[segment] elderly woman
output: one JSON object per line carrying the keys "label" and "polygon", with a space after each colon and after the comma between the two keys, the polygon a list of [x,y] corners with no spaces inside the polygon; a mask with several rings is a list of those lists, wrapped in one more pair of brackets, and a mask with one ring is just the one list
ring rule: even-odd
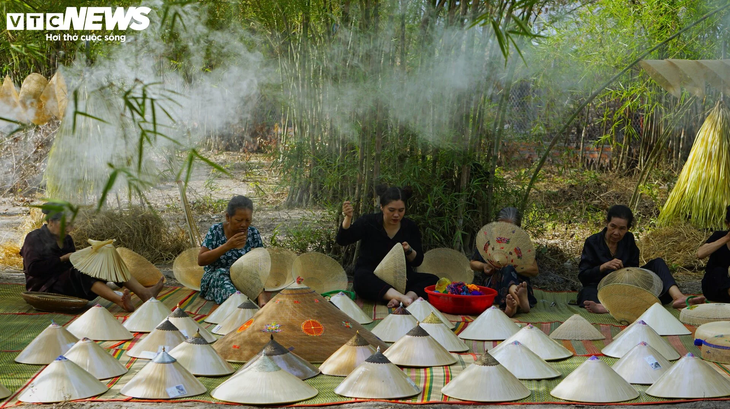
{"label": "elderly woman", "polygon": [[[697,250],[697,258],[703,259],[709,256],[702,282],[702,291],[704,296],[709,300],[715,302],[730,303],[730,229],[725,231],[720,231],[714,232],[706,242]],[[730,205],[726,209],[726,215],[725,222],[727,227],[730,228]]]}
{"label": "elderly woman", "polygon": [[[633,224],[634,216],[628,207],[621,205],[614,205],[607,212],[605,228],[600,232],[593,235],[586,239],[579,264],[579,273],[578,277],[583,286],[578,295],[578,305],[593,313],[607,313],[606,308],[599,303],[597,286],[603,278],[613,271],[628,267],[639,267],[639,250],[635,242],[633,234],[629,230]],[[688,299],[679,289],[668,267],[663,259],[657,257],[641,267],[655,273],[663,283],[663,289],[659,299],[664,304],[671,302],[674,308],[681,308],[685,306]],[[693,297],[688,300],[693,304],[704,302],[705,297]]]}
{"label": "elderly woman", "polygon": [[[486,285],[499,293],[495,298],[494,303],[504,310],[507,315],[511,317],[519,311],[526,313],[537,303],[529,278],[539,275],[539,269],[536,260],[531,266],[515,268],[511,265],[501,266],[485,260],[476,249],[470,261],[470,268],[476,272],[483,272],[488,278]],[[507,207],[499,211],[497,221],[521,226],[521,217],[517,209],[513,207]]]}
{"label": "elderly woman", "polygon": [[[212,225],[204,238],[198,257],[198,264],[204,267],[204,274],[201,281],[200,293],[203,298],[220,304],[237,291],[230,277],[230,268],[234,262],[254,248],[263,247],[263,242],[259,232],[255,227],[251,226],[253,209],[253,203],[248,197],[238,195],[233,197],[228,203],[224,222]],[[264,301],[261,296],[258,302],[263,303]]]}
{"label": "elderly woman", "polygon": [[[70,261],[70,255],[76,251],[73,239],[66,233],[61,241],[61,219],[64,213],[45,209],[42,211],[46,216],[46,223],[40,228],[28,233],[19,254],[23,257],[23,268],[26,280],[26,287],[27,291],[50,292],[92,300],[99,296],[118,305],[126,311],[134,311],[130,290],[140,298],[143,302],[158,295],[163,286],[163,278],[153,286],[143,287],[133,276],[126,282],[117,284],[125,288],[121,294],[114,291],[105,282],[82,273],[74,268]],[[66,226],[69,231],[71,226]]]}

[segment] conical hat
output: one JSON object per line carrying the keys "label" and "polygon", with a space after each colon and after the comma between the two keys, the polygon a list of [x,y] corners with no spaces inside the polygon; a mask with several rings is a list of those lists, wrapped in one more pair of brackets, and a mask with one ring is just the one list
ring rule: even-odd
{"label": "conical hat", "polygon": [[720,335],[730,334],[730,321],[717,321],[700,325],[695,332],[694,338],[704,340]]}
{"label": "conical hat", "polygon": [[377,352],[375,348],[371,346],[367,340],[358,333],[356,335],[336,351],[325,361],[320,365],[319,369],[323,374],[333,376],[347,376],[357,367],[361,364],[374,353]]}
{"label": "conical hat", "polygon": [[12,393],[11,391],[6,388],[2,385],[0,385],[0,399],[4,399],[11,395]]}
{"label": "conical hat", "polygon": [[482,227],[477,234],[476,241],[477,248],[484,260],[491,261],[501,266],[510,265],[517,267],[527,267],[532,265],[535,259],[535,254],[534,247],[527,233],[517,226],[511,223],[501,222],[493,222]]}
{"label": "conical hat", "polygon": [[516,334],[521,328],[502,311],[497,306],[493,306],[487,309],[472,322],[467,325],[467,328],[458,335],[459,338],[473,340],[504,340]]}
{"label": "conical hat", "polygon": [[78,338],[89,338],[93,340],[128,340],[133,338],[133,334],[128,331],[106,308],[97,304],[75,320],[67,327],[68,331]]}
{"label": "conical hat", "polygon": [[695,345],[700,347],[701,353],[701,358],[708,361],[726,364],[730,362],[730,334],[721,334],[705,339],[696,339],[694,343]]}
{"label": "conical hat", "polygon": [[375,269],[374,273],[376,276],[392,286],[399,292],[405,294],[406,284],[406,274],[407,270],[405,253],[401,243],[396,243],[381,261]]}
{"label": "conical hat", "polygon": [[32,73],[26,77],[21,86],[19,94],[19,101],[22,108],[24,108],[27,116],[34,124],[41,125],[47,122],[49,118],[45,114],[40,98],[40,97],[48,82],[45,77],[36,73]]}
{"label": "conical hat", "polygon": [[679,318],[682,323],[690,325],[696,326],[711,322],[720,321],[726,321],[730,320],[730,304],[720,303],[709,303],[705,304],[693,305],[692,306],[682,309]]}
{"label": "conical hat", "polygon": [[330,301],[347,315],[361,324],[365,324],[373,322],[373,318],[365,313],[351,298],[342,292],[331,296]]}
{"label": "conical hat", "polygon": [[70,260],[74,267],[86,275],[106,281],[117,282],[127,282],[131,276],[127,267],[113,245],[114,240],[100,241],[88,239],[90,246],[70,254]]}
{"label": "conical hat", "polygon": [[452,365],[458,360],[451,354],[422,328],[418,325],[387,349],[383,354],[393,363],[400,366],[422,367],[443,366]]}
{"label": "conical hat", "polygon": [[486,351],[482,356],[458,375],[442,389],[442,394],[458,399],[470,401],[485,402],[503,402],[520,400],[529,396],[531,392],[511,373]]}
{"label": "conical hat", "polygon": [[59,111],[58,102],[56,95],[56,88],[57,74],[55,74],[48,82],[40,96],[39,100],[44,111],[43,116],[47,118],[61,118]]}
{"label": "conical hat", "polygon": [[44,369],[40,373],[30,384],[18,398],[21,401],[35,403],[49,403],[70,401],[100,395],[108,390],[107,386],[98,380],[94,376],[63,356],[59,356]]}
{"label": "conical hat", "polygon": [[605,339],[605,336],[598,331],[593,325],[579,314],[574,314],[550,334],[550,338],[562,340],[598,340]]}
{"label": "conical hat", "polygon": [[180,344],[170,351],[170,355],[176,359],[180,364],[192,374],[198,376],[221,376],[230,374],[234,372],[234,368],[227,362],[221,358],[208,342],[197,332],[195,335]]}
{"label": "conical hat", "polygon": [[265,355],[272,359],[281,369],[303,380],[316,376],[320,373],[319,369],[286,348],[274,340],[273,334],[271,334],[271,338],[269,342],[260,352],[237,372],[241,372],[254,365],[256,361]]}
{"label": "conical hat", "polygon": [[427,301],[420,297],[406,308],[413,316],[417,321],[422,321],[426,319],[431,313],[435,314],[449,329],[455,328],[455,324],[453,323],[447,318],[437,309]]}
{"label": "conical hat", "polygon": [[418,324],[418,322],[410,313],[407,309],[401,306],[395,310],[375,326],[372,332],[377,337],[386,342],[395,342],[401,338]]}
{"label": "conical hat", "polygon": [[254,316],[259,309],[257,305],[250,300],[247,300],[242,303],[218,325],[214,327],[212,331],[214,334],[225,335],[239,328]]}
{"label": "conical hat", "polygon": [[122,247],[116,248],[116,250],[128,268],[131,275],[142,285],[146,287],[152,286],[158,283],[160,279],[164,279],[163,275],[159,269],[145,258],[139,254],[129,249]]}
{"label": "conical hat", "polygon": [[292,276],[303,278],[303,284],[311,288],[320,294],[340,290],[346,290],[348,286],[348,281],[346,273],[340,264],[332,258],[324,254],[316,252],[310,252],[298,256],[294,261],[292,267]]}
{"label": "conical hat", "polygon": [[549,393],[556,398],[571,401],[596,403],[617,402],[628,401],[636,398],[640,395],[632,386],[605,363],[594,356],[592,356],[572,372]]}
{"label": "conical hat", "polygon": [[271,257],[266,249],[259,247],[251,250],[238,259],[230,268],[230,277],[235,287],[250,299],[255,300],[264,289],[264,284],[268,278],[268,274],[271,268]]}
{"label": "conical hat", "polygon": [[709,398],[726,396],[730,395],[730,382],[708,363],[689,353],[676,363],[650,387],[645,391],[649,395],[662,398]]}
{"label": "conical hat", "polygon": [[646,323],[660,335],[690,335],[691,333],[683,324],[659,303],[655,303],[638,318]]}
{"label": "conical hat", "polygon": [[238,309],[240,305],[249,299],[246,295],[239,291],[237,291],[230,296],[221,304],[217,307],[215,311],[206,317],[203,321],[210,323],[219,324],[232,313]]}
{"label": "conical hat", "polygon": [[612,284],[602,287],[598,292],[598,297],[600,302],[617,321],[622,324],[631,323],[635,321],[649,308],[655,303],[659,303],[659,299],[647,290],[630,285],[622,284]]}
{"label": "conical hat", "polygon": [[55,93],[58,104],[59,115],[59,119],[63,119],[68,103],[67,93],[68,93],[66,84],[62,74],[58,70],[54,76],[56,80],[55,85]]}
{"label": "conical hat", "polygon": [[542,359],[547,361],[564,359],[572,356],[573,353],[554,340],[548,337],[543,331],[538,328],[528,324],[511,337],[498,345],[493,351],[503,348],[511,342],[518,341],[528,348]]}
{"label": "conical hat", "polygon": [[278,291],[292,283],[294,281],[295,277],[292,272],[294,261],[297,257],[296,253],[287,249],[279,247],[268,247],[267,250],[269,252],[271,260],[271,267],[265,286],[265,291]]}
{"label": "conical hat", "polygon": [[20,106],[18,94],[12,81],[9,76],[6,76],[1,89],[0,90],[0,107],[3,107],[4,117],[22,122],[26,122],[25,110]]}
{"label": "conical hat", "polygon": [[64,356],[69,360],[75,363],[98,379],[106,379],[116,377],[124,374],[129,370],[100,346],[96,343],[88,338],[84,338],[76,343]]}
{"label": "conical hat", "polygon": [[207,391],[204,385],[163,349],[148,363],[120,390],[122,394],[136,398],[147,399],[172,399],[199,395]]}
{"label": "conical hat", "polygon": [[319,391],[295,376],[283,370],[268,356],[262,356],[256,363],[245,370],[234,375],[211,392],[211,396],[220,400],[245,404],[268,405],[275,405],[296,402],[314,397]]}
{"label": "conical hat", "polygon": [[127,356],[144,359],[153,359],[162,349],[171,350],[181,343],[185,341],[185,337],[167,318],[162,322],[149,334],[127,351]]}
{"label": "conical hat", "polygon": [[29,344],[21,352],[15,359],[16,362],[25,364],[44,365],[50,364],[59,356],[67,352],[70,348],[74,346],[78,339],[63,327],[53,322],[45,329]]}
{"label": "conical hat", "polygon": [[629,328],[607,346],[600,351],[605,355],[616,358],[621,358],[635,346],[641,342],[644,342],[651,346],[659,352],[665,358],[669,360],[675,360],[680,358],[679,353],[663,338],[656,333],[652,328],[642,321],[637,321],[633,326]]}
{"label": "conical hat", "polygon": [[555,369],[528,348],[523,345],[518,341],[513,341],[502,348],[490,350],[491,355],[518,379],[534,380],[555,378],[562,374]]}
{"label": "conical hat", "polygon": [[626,267],[612,272],[605,276],[600,282],[598,286],[599,291],[604,286],[616,284],[623,284],[641,288],[648,291],[657,297],[662,293],[663,287],[663,283],[659,277],[654,273],[647,269],[635,267]]}
{"label": "conical hat", "polygon": [[432,312],[427,318],[420,323],[421,327],[447,350],[451,352],[466,352],[470,348],[460,339]]}
{"label": "conical hat", "polygon": [[217,338],[185,313],[186,312],[178,307],[168,316],[169,321],[178,328],[179,331],[187,338],[192,337],[197,331],[209,343],[215,342]]}
{"label": "conical hat", "polygon": [[160,301],[153,297],[144,303],[133,313],[127,318],[123,324],[124,327],[131,332],[152,332],[170,313],[169,309]]}
{"label": "conical hat", "polygon": [[468,284],[472,283],[474,278],[474,272],[471,268],[469,259],[461,252],[450,248],[435,248],[424,253],[424,259],[420,266],[416,267],[417,272],[432,274],[440,277],[446,277],[452,282],[464,282]]}
{"label": "conical hat", "polygon": [[615,371],[627,381],[632,384],[644,384],[651,385],[661,377],[665,372],[669,370],[671,363],[667,360],[656,350],[644,342],[641,342],[633,348],[611,367]]}
{"label": "conical hat", "polygon": [[379,349],[357,367],[335,388],[334,392],[340,395],[352,398],[371,399],[398,399],[418,395],[422,391],[402,370],[388,360],[379,350]]}
{"label": "conical hat", "polygon": [[681,88],[680,73],[676,66],[665,60],[643,60],[639,63],[649,75],[660,85],[666,90],[677,98],[681,96]]}
{"label": "conical hat", "polygon": [[223,358],[229,361],[240,362],[248,361],[260,351],[269,341],[269,333],[276,333],[277,341],[301,357],[309,362],[322,362],[354,336],[357,331],[374,346],[385,348],[385,344],[369,331],[310,288],[292,288],[291,286],[284,289],[259,310],[254,317],[235,331],[228,334],[216,342],[213,346]]}
{"label": "conical hat", "polygon": [[200,252],[200,247],[193,247],[182,252],[176,257],[173,263],[173,273],[177,281],[187,288],[199,291],[202,277],[204,273],[204,268],[198,265],[198,255]]}

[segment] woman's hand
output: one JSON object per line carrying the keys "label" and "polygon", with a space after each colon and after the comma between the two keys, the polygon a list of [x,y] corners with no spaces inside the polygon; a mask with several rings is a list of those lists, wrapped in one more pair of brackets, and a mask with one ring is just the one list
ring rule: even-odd
{"label": "woman's hand", "polygon": [[63,255],[60,258],[61,262],[66,262],[70,260],[70,255],[74,253],[68,253]]}
{"label": "woman's hand", "polygon": [[234,235],[227,240],[226,245],[227,250],[244,248],[247,240],[247,232],[241,232]]}
{"label": "woman's hand", "polygon": [[622,261],[619,259],[614,259],[602,264],[599,268],[601,272],[604,272],[608,270],[616,270],[620,269],[624,267]]}
{"label": "woman's hand", "polygon": [[406,258],[408,261],[412,261],[415,259],[417,252],[405,241],[401,243],[403,247]]}
{"label": "woman's hand", "polygon": [[344,218],[342,223],[342,227],[343,229],[347,229],[351,226],[352,218],[354,213],[354,209],[350,201],[345,201],[342,206],[342,211]]}

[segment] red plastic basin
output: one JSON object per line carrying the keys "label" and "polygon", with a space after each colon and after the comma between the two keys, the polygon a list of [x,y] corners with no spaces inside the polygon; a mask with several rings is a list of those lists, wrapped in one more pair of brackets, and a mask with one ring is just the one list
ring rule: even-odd
{"label": "red plastic basin", "polygon": [[428,301],[436,308],[440,311],[451,314],[468,315],[477,315],[481,313],[492,305],[497,294],[497,291],[489,287],[477,286],[484,295],[456,295],[440,293],[434,291],[435,285],[431,285],[424,289],[429,297]]}

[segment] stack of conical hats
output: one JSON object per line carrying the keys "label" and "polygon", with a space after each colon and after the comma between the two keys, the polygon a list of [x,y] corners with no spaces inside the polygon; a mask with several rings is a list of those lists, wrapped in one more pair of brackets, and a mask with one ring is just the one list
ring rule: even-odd
{"label": "stack of conical hats", "polygon": [[511,373],[486,351],[482,356],[458,375],[441,390],[443,394],[457,399],[481,402],[502,402],[519,400],[528,397],[531,392]]}
{"label": "stack of conical hats", "polygon": [[271,258],[269,253],[265,248],[259,247],[251,250],[238,259],[230,268],[230,277],[235,287],[250,299],[255,300],[264,289],[264,284],[267,280],[269,272],[271,268]]}
{"label": "stack of conical hats", "polygon": [[407,269],[405,253],[401,243],[396,243],[376,267],[374,273],[377,277],[394,287],[400,293],[405,294],[406,284],[406,277]]}
{"label": "stack of conical hats", "polygon": [[276,405],[301,401],[312,398],[318,394],[318,390],[307,384],[297,377],[283,370],[268,356],[263,356],[245,370],[234,375],[211,392],[211,396],[220,400],[245,404],[268,405]]}
{"label": "stack of conical hats", "polygon": [[413,329],[387,349],[383,354],[393,363],[400,366],[421,367],[445,366],[454,364],[457,360],[440,344],[423,329],[417,324]]}
{"label": "stack of conical hats", "polygon": [[278,291],[284,288],[293,282],[295,277],[292,273],[293,264],[297,256],[293,251],[279,247],[267,247],[271,260],[271,266],[265,286],[265,291]]}
{"label": "stack of conical hats", "polygon": [[373,354],[377,350],[365,339],[358,333],[351,339],[334,353],[325,361],[320,365],[319,369],[323,374],[333,376],[347,376],[357,367]]}
{"label": "stack of conical hats", "polygon": [[303,279],[302,283],[321,294],[327,292],[347,289],[348,282],[346,273],[341,265],[334,259],[324,254],[316,252],[310,252],[298,256],[294,261],[292,267],[292,275]]}
{"label": "stack of conical hats", "polygon": [[232,312],[218,325],[212,329],[213,334],[225,335],[239,328],[253,317],[259,309],[257,305],[250,300],[247,300],[243,302]]}
{"label": "stack of conical hats", "polygon": [[689,353],[676,363],[650,387],[645,391],[649,395],[662,398],[709,398],[726,396],[730,395],[730,381],[724,377],[708,363]]}
{"label": "stack of conical hats", "polygon": [[424,257],[421,265],[416,268],[416,271],[435,275],[439,277],[446,277],[452,282],[464,282],[468,284],[473,283],[474,272],[470,267],[470,261],[462,252],[449,248],[435,248],[424,253]]}
{"label": "stack of conical hats", "polygon": [[160,301],[153,297],[148,300],[139,308],[126,319],[123,325],[128,331],[135,332],[150,332],[156,328],[170,313],[169,309]]}
{"label": "stack of conical hats", "polygon": [[74,346],[78,339],[63,327],[53,322],[45,329],[28,345],[23,350],[14,360],[19,363],[38,365],[46,365],[51,363],[59,356],[65,354],[68,350]]}
{"label": "stack of conical hats", "polygon": [[668,360],[675,360],[680,358],[679,353],[664,339],[655,332],[652,328],[642,321],[638,321],[628,328],[622,333],[612,342],[601,350],[604,355],[616,358],[621,358],[630,350],[635,346],[641,342],[645,342],[656,350]]}
{"label": "stack of conical hats", "polygon": [[421,392],[421,388],[416,385],[405,373],[392,363],[378,350],[369,357],[349,374],[335,389],[335,393],[346,397],[366,399],[398,399],[413,396]]}
{"label": "stack of conical hats", "polygon": [[498,345],[494,350],[498,350],[515,341],[518,341],[540,357],[542,359],[547,361],[564,359],[572,356],[573,353],[549,337],[542,331],[538,328],[528,324],[514,335]]}
{"label": "stack of conical hats", "polygon": [[597,403],[619,402],[631,400],[636,398],[640,395],[631,385],[604,362],[594,356],[592,356],[572,372],[549,393],[556,398],[571,401]]}
{"label": "stack of conical hats", "polygon": [[492,306],[479,315],[474,321],[468,324],[467,328],[458,335],[459,338],[472,340],[491,341],[502,341],[516,334],[521,328],[496,306]]}
{"label": "stack of conical hats", "polygon": [[98,395],[105,392],[109,389],[91,374],[63,356],[59,356],[44,369],[31,383],[18,398],[20,401],[36,403],[50,403],[70,401]]}
{"label": "stack of conical hats", "polygon": [[127,351],[127,356],[144,359],[153,359],[162,349],[171,350],[186,340],[185,336],[167,318],[162,322],[149,334]]}
{"label": "stack of conical hats", "polygon": [[349,296],[342,292],[331,296],[329,301],[331,302],[346,314],[361,324],[368,324],[374,320],[371,316],[367,315]]}
{"label": "stack of conical hats", "polygon": [[184,310],[178,307],[168,316],[169,321],[178,328],[178,329],[186,338],[191,337],[198,331],[201,335],[207,342],[211,343],[216,341],[215,336],[187,315]]}
{"label": "stack of conical hats", "polygon": [[416,326],[418,322],[405,307],[400,306],[375,326],[375,328],[371,332],[385,342],[395,342],[405,335],[409,331]]}
{"label": "stack of conical hats", "polygon": [[158,283],[160,279],[163,279],[163,275],[157,267],[141,255],[129,249],[122,247],[116,249],[119,255],[122,259],[129,270],[131,275],[142,285],[146,287],[152,286]]}
{"label": "stack of conical hats", "polygon": [[127,282],[131,276],[127,267],[113,245],[113,240],[100,241],[88,239],[90,246],[71,254],[69,259],[76,269],[89,276],[103,280],[113,282]]}
{"label": "stack of conical hats", "polygon": [[176,257],[173,263],[173,273],[176,280],[186,287],[198,291],[200,290],[200,285],[204,272],[204,268],[198,265],[197,259],[200,252],[200,247],[194,247],[184,251]]}
{"label": "stack of conical hats", "polygon": [[2,385],[0,385],[0,400],[6,398],[12,394],[11,391],[6,388]]}
{"label": "stack of conical hats", "polygon": [[504,347],[490,351],[491,355],[518,379],[534,380],[554,378],[560,376],[560,372],[556,370],[536,354],[522,344],[518,341],[509,342],[509,344],[505,343]]}
{"label": "stack of conical hats", "polygon": [[598,340],[605,339],[605,336],[598,331],[594,326],[579,314],[574,314],[554,331],[550,334],[550,338],[562,340]]}
{"label": "stack of conical hats", "polygon": [[205,386],[163,349],[134,376],[120,391],[124,395],[142,399],[172,399],[199,395],[206,392]]}
{"label": "stack of conical hats", "polygon": [[718,321],[726,321],[730,320],[730,304],[722,303],[707,303],[705,304],[694,305],[681,310],[679,319],[681,322],[689,325],[698,326],[706,323]]}
{"label": "stack of conical hats", "polygon": [[423,321],[432,313],[436,315],[449,329],[455,328],[455,324],[453,323],[427,301],[420,297],[406,308],[413,316],[418,322]]}
{"label": "stack of conical hats", "polygon": [[248,300],[248,297],[239,291],[237,291],[227,298],[214,312],[207,316],[204,320],[206,322],[215,324],[219,324],[238,308],[242,303]]}
{"label": "stack of conical hats", "polygon": [[178,363],[194,375],[199,376],[221,376],[230,374],[234,372],[234,368],[229,363],[222,359],[207,341],[198,333],[177,345],[174,349],[170,351],[170,355],[176,359]]}
{"label": "stack of conical hats", "polygon": [[432,312],[428,317],[420,323],[421,327],[447,350],[451,352],[463,352],[468,351],[469,347],[460,339]]}
{"label": "stack of conical hats", "polygon": [[133,334],[128,331],[107,309],[97,304],[76,319],[67,327],[68,331],[78,338],[89,338],[93,340],[128,340],[133,338]]}
{"label": "stack of conical hats", "polygon": [[632,384],[653,384],[668,370],[672,364],[657,351],[645,342],[641,342],[633,348],[611,367],[615,371],[627,381]]}
{"label": "stack of conical hats", "polygon": [[124,374],[129,370],[100,346],[88,338],[84,338],[76,343],[65,355],[67,359],[75,363],[98,379],[106,379],[116,377]]}
{"label": "stack of conical hats", "polygon": [[717,321],[700,325],[697,329],[694,334],[694,338],[704,340],[720,335],[730,334],[730,321]]}
{"label": "stack of conical hats", "polygon": [[658,333],[660,336],[673,335],[688,335],[692,333],[675,317],[659,303],[655,303],[638,318],[638,320],[642,320]]}
{"label": "stack of conical hats", "polygon": [[273,361],[283,370],[303,380],[316,376],[320,373],[319,369],[289,350],[274,340],[273,334],[271,334],[271,338],[269,342],[260,352],[238,371],[239,373],[246,370],[249,367],[255,364],[255,362],[263,356],[267,356]]}

